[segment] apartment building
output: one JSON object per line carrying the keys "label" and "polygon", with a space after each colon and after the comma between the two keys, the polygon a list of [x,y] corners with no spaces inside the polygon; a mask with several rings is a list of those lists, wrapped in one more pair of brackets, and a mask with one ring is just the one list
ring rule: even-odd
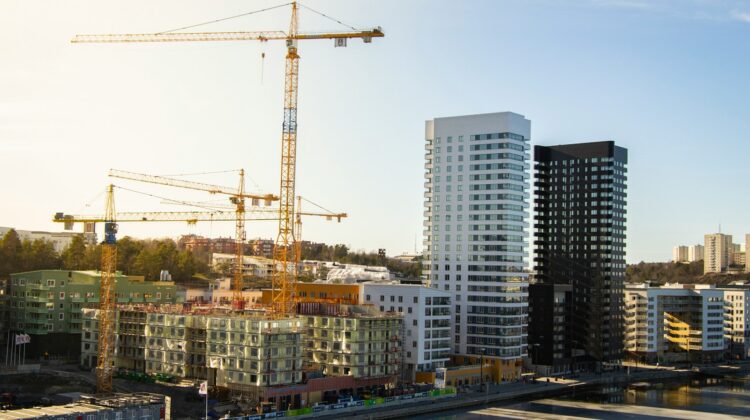
{"label": "apartment building", "polygon": [[729,357],[733,359],[743,359],[750,358],[750,284],[740,282],[736,282],[721,288],[724,290],[725,350]]}
{"label": "apartment building", "polygon": [[452,316],[451,321],[453,353],[464,355],[482,355],[486,358],[499,360],[506,370],[502,376],[506,378],[520,377],[522,359],[527,355],[527,276],[525,260],[528,256],[529,176],[530,121],[521,115],[508,112],[440,118],[425,121],[425,147],[424,276],[432,287],[452,293]]}
{"label": "apartment building", "polygon": [[[258,392],[257,388],[294,384],[302,381],[302,320],[298,318],[272,319],[259,314],[246,316],[215,313],[189,313],[178,306],[158,308],[157,307],[118,307],[117,316],[115,367],[150,373],[163,373],[182,378],[208,379],[210,384],[224,386],[237,391]],[[98,309],[86,309],[82,340],[81,365],[92,368],[96,366],[98,325],[97,319]]]}
{"label": "apartment building", "polygon": [[653,363],[687,361],[699,362],[721,360],[725,355],[725,291],[712,285],[686,285],[675,283],[653,288],[647,284],[628,285],[625,289],[625,350],[632,358]]}
{"label": "apartment building", "polygon": [[[270,278],[273,274],[275,264],[273,259],[260,256],[251,256],[245,255],[242,257],[243,275],[247,277]],[[212,270],[219,272],[226,271],[228,274],[233,269],[236,259],[235,254],[213,253],[211,259]]]}
{"label": "apartment building", "polygon": [[695,244],[697,245],[692,245],[688,247],[688,262],[693,262],[700,261],[704,260],[704,245]]}
{"label": "apartment building", "polygon": [[96,244],[96,234],[94,230],[94,224],[90,223],[85,223],[84,233],[70,232],[55,232],[37,231],[21,230],[10,227],[0,227],[0,238],[4,237],[10,230],[15,230],[18,236],[21,241],[27,240],[29,241],[42,240],[50,242],[53,246],[56,252],[60,253],[72,243],[74,237],[81,236],[86,244]]}
{"label": "apartment building", "polygon": [[680,245],[682,246],[675,246],[673,249],[673,254],[672,261],[676,263],[680,263],[689,262],[690,257],[689,256],[689,247]]}
{"label": "apartment building", "polygon": [[306,302],[299,304],[299,314],[304,319],[303,324],[307,329],[304,338],[304,347],[305,361],[310,369],[318,370],[327,376],[350,376],[354,378],[365,378],[382,377],[396,379],[400,373],[403,361],[402,346],[404,324],[402,315],[394,313],[384,313],[369,305],[356,305],[330,304],[322,302]]}
{"label": "apartment building", "polygon": [[[51,356],[64,356],[78,359],[80,352],[80,335],[82,331],[82,309],[87,308],[95,308],[99,306],[99,292],[101,273],[97,271],[40,270],[29,272],[11,274],[9,293],[8,320],[12,331],[27,333],[33,337],[27,349],[27,357],[37,357],[45,353]],[[115,288],[117,304],[140,303],[167,304],[177,302],[176,289],[173,282],[159,281],[144,281],[143,276],[127,276],[118,273],[115,278]]]}
{"label": "apartment building", "polygon": [[731,264],[731,257],[734,250],[732,240],[732,236],[719,233],[705,235],[704,240],[704,274],[711,273],[720,273],[725,270]]}
{"label": "apartment building", "polygon": [[405,334],[403,338],[404,356],[404,367],[401,378],[408,381],[414,381],[418,372],[432,372],[437,368],[444,367],[450,359],[451,347],[451,293],[420,285],[410,285],[395,283],[368,282],[361,285],[361,302],[374,305],[382,312],[394,312],[403,316]]}
{"label": "apartment building", "polygon": [[[623,285],[625,277],[626,215],[627,195],[626,191],[628,154],[626,149],[618,146],[612,141],[598,142],[535,147],[534,156],[536,174],[535,187],[536,240],[535,245],[535,287],[530,290],[530,309],[529,344],[536,349],[531,354],[534,365],[547,366],[547,370],[558,371],[565,369],[599,371],[622,360],[622,337]],[[558,285],[570,285],[570,291],[562,308],[567,308],[563,325],[553,322],[559,316],[555,311],[555,296],[559,294]],[[555,348],[555,344],[564,344],[564,349]]]}

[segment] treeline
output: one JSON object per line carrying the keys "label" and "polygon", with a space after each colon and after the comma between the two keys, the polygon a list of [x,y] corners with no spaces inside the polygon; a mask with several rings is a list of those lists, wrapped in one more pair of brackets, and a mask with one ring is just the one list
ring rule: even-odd
{"label": "treeline", "polygon": [[641,262],[637,264],[628,265],[626,269],[626,277],[628,282],[637,283],[642,283],[648,281],[655,282],[661,284],[669,282],[694,283],[703,276],[703,260],[689,263],[676,263],[672,262],[666,263],[651,263]]}
{"label": "treeline", "polygon": [[421,261],[413,263],[401,261],[396,259],[384,258],[374,252],[351,252],[347,246],[342,244],[330,245],[316,243],[302,248],[302,260],[318,260],[333,261],[345,264],[354,264],[370,266],[385,266],[392,272],[407,278],[417,278],[421,277],[422,269]]}
{"label": "treeline", "polygon": [[[75,236],[70,245],[58,254],[51,242],[40,239],[32,241],[26,240],[22,241],[14,230],[10,230],[0,241],[0,278],[6,278],[12,273],[45,269],[86,270],[99,270],[101,265],[101,245],[86,245],[82,235]],[[160,270],[168,270],[174,280],[187,280],[197,273],[209,273],[208,257],[204,255],[196,255],[186,250],[179,250],[176,243],[171,239],[139,240],[125,236],[117,241],[117,269],[127,275],[142,275],[151,280],[159,279]]]}

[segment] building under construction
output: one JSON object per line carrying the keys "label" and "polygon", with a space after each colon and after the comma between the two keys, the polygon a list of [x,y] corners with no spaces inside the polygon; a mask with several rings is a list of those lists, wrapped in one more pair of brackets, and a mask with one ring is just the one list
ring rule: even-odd
{"label": "building under construction", "polygon": [[[116,368],[151,374],[167,374],[179,379],[207,380],[210,385],[227,388],[250,404],[275,403],[279,408],[300,407],[323,399],[326,392],[337,393],[345,389],[350,392],[358,388],[395,385],[402,364],[403,317],[397,314],[380,312],[372,306],[317,303],[299,303],[298,316],[276,319],[260,311],[231,311],[217,307],[191,307],[187,305],[140,305],[122,306],[117,310],[114,364]],[[85,309],[84,314],[81,365],[91,368],[97,366],[98,309]],[[317,378],[315,389],[306,391],[308,379]],[[348,381],[325,381],[334,377],[350,377]]]}

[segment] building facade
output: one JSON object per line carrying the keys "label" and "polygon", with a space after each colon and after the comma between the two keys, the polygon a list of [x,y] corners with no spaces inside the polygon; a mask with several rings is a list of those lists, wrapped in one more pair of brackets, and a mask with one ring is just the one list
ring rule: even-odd
{"label": "building facade", "polygon": [[680,245],[682,246],[675,246],[673,249],[673,254],[672,261],[677,263],[688,262],[689,260],[689,247]]}
{"label": "building facade", "polygon": [[731,264],[731,255],[733,251],[732,235],[717,233],[715,234],[707,234],[704,238],[704,274],[711,273],[720,273],[725,270]]}
{"label": "building facade", "polygon": [[500,360],[507,370],[503,376],[510,378],[519,377],[523,358],[527,353],[527,276],[525,260],[528,256],[529,162],[530,121],[517,113],[498,113],[438,118],[426,122],[424,253],[424,276],[432,287],[451,293],[453,306],[451,325],[454,354],[479,355]]}
{"label": "building facade", "polygon": [[0,227],[0,238],[5,236],[11,229],[15,230],[20,240],[30,240],[28,241],[42,240],[50,242],[53,246],[56,252],[60,253],[72,243],[74,237],[81,235],[85,243],[91,245],[96,244],[96,234],[93,228],[94,224],[86,223],[85,229],[83,233],[69,232],[56,232],[36,231],[20,230],[9,227]]}
{"label": "building facade", "polygon": [[748,318],[747,313],[750,290],[749,286],[723,287],[701,284],[694,285],[668,284],[661,287],[652,287],[647,284],[628,285],[625,290],[626,309],[625,314],[626,331],[625,336],[625,350],[632,358],[653,363],[660,362],[702,362],[722,360],[727,357],[748,358]]}
{"label": "building facade", "polygon": [[374,305],[384,312],[394,312],[403,316],[404,330],[403,344],[404,350],[404,366],[401,377],[407,381],[414,381],[418,372],[432,372],[437,368],[444,367],[449,360],[452,349],[451,342],[451,293],[420,285],[409,285],[394,283],[383,283],[371,282],[361,284],[361,302]]}
{"label": "building facade", "polygon": [[402,351],[403,327],[403,317],[399,314],[381,312],[369,305],[344,305],[315,302],[299,303],[299,313],[304,320],[303,324],[307,329],[304,338],[304,348],[305,362],[310,369],[318,370],[326,376],[349,376],[355,378],[389,378],[394,381],[400,374],[403,357]]}
{"label": "building facade", "polygon": [[688,261],[691,262],[702,261],[704,258],[704,245],[695,244],[697,245],[692,245],[688,247]]}
{"label": "building facade", "polygon": [[[9,295],[8,318],[10,327],[13,331],[26,333],[32,335],[32,342],[27,350],[29,357],[36,357],[45,353],[54,356],[66,356],[77,359],[80,351],[80,335],[82,331],[82,309],[87,308],[95,308],[99,306],[99,286],[101,273],[96,271],[40,270],[29,272],[11,274]],[[142,276],[126,276],[118,273],[115,278],[116,300],[118,304],[139,303],[167,304],[176,302],[177,296],[174,283],[170,282],[144,281]]]}
{"label": "building facade", "polygon": [[[599,370],[611,364],[618,364],[622,358],[622,346],[623,286],[625,275],[627,150],[610,141],[552,146],[535,146],[534,156],[536,173],[535,190],[536,237],[535,246],[535,288],[531,297],[529,336],[530,345],[535,347],[532,357],[534,365],[549,366],[558,361],[573,370]],[[570,285],[570,293],[565,302],[565,325],[556,324],[555,297],[560,294],[555,289],[555,285]],[[558,337],[564,334],[564,349],[554,347],[553,342],[561,343]],[[561,370],[552,366],[553,371]]]}

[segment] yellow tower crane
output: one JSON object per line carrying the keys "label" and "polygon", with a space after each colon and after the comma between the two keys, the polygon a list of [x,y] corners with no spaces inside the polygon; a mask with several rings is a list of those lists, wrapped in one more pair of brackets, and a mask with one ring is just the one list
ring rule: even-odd
{"label": "yellow tower crane", "polygon": [[97,382],[97,393],[107,394],[112,392],[113,358],[115,341],[114,336],[115,308],[115,278],[117,258],[116,236],[117,228],[115,212],[113,186],[109,185],[107,190],[104,223],[105,221],[104,238],[102,245],[101,277],[99,297],[100,301],[98,348],[97,366],[96,370]]}
{"label": "yellow tower crane", "polygon": [[[295,243],[294,233],[297,132],[297,111],[299,59],[297,44],[299,40],[333,39],[336,46],[345,46],[347,39],[361,38],[365,43],[370,43],[373,38],[383,37],[384,33],[380,27],[369,30],[361,30],[351,27],[352,31],[320,33],[302,33],[298,31],[298,3],[294,1],[287,4],[243,14],[243,16],[291,4],[291,17],[288,32],[278,31],[250,32],[175,32],[178,30],[149,34],[123,34],[77,35],[72,39],[72,43],[113,43],[211,41],[256,41],[285,40],[287,49],[285,68],[284,111],[282,130],[282,142],[280,184],[279,228],[274,251],[273,303],[278,315],[283,316],[293,313],[294,297],[294,274],[289,263],[294,259],[295,251],[292,247]],[[299,5],[311,11],[330,19],[330,17],[303,5]],[[217,20],[179,29],[180,30],[215,22]]]}
{"label": "yellow tower crane", "polygon": [[229,195],[230,202],[235,206],[235,221],[236,225],[235,240],[235,262],[233,284],[233,304],[238,310],[245,306],[242,297],[243,276],[242,265],[246,235],[245,228],[245,215],[246,211],[245,198],[251,199],[253,206],[257,206],[262,199],[267,207],[279,198],[271,194],[262,195],[248,194],[244,192],[244,170],[240,169],[239,174],[240,178],[238,189],[220,186],[153,175],[143,174],[111,169],[108,176],[117,178],[181,188],[204,191],[214,194]]}

